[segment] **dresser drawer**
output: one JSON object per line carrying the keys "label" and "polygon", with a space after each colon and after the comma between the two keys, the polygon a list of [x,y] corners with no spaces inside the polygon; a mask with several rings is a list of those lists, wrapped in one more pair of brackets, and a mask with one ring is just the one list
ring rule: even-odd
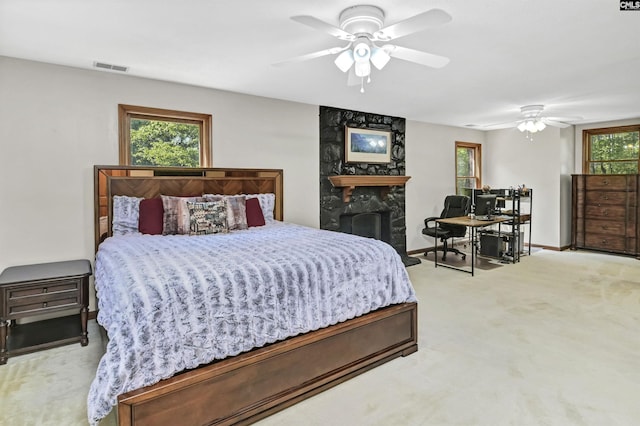
{"label": "dresser drawer", "polygon": [[630,224],[623,221],[602,220],[590,219],[586,219],[584,224],[586,233],[597,234],[606,234],[614,236],[623,236],[634,237],[636,230],[635,223]]}
{"label": "dresser drawer", "polygon": [[587,205],[614,205],[636,207],[636,194],[632,192],[612,191],[586,191],[584,197]]}
{"label": "dresser drawer", "polygon": [[618,190],[623,191],[632,191],[636,190],[636,175],[589,175],[584,177],[585,179],[585,188],[587,191],[592,190],[603,190],[614,191]]}
{"label": "dresser drawer", "polygon": [[627,238],[623,236],[613,236],[609,234],[604,234],[586,233],[585,235],[584,242],[585,248],[589,248],[622,252],[627,252]]}
{"label": "dresser drawer", "polygon": [[608,205],[586,205],[585,208],[584,218],[599,218],[613,220],[618,220],[623,221],[627,219],[627,211],[626,207],[622,206]]}

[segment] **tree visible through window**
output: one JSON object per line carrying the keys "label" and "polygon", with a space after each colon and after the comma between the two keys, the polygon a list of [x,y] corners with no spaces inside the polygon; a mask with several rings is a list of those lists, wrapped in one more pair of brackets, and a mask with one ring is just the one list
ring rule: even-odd
{"label": "tree visible through window", "polygon": [[612,128],[583,130],[583,155],[584,161],[583,172],[587,174],[638,174],[640,167],[640,126],[627,126]]}
{"label": "tree visible through window", "polygon": [[126,165],[158,166],[203,167],[210,167],[210,127],[211,119],[210,115],[125,105],[119,105],[120,135],[120,163]]}
{"label": "tree visible through window", "polygon": [[456,194],[471,196],[473,188],[480,188],[481,184],[481,145],[476,143],[456,142]]}

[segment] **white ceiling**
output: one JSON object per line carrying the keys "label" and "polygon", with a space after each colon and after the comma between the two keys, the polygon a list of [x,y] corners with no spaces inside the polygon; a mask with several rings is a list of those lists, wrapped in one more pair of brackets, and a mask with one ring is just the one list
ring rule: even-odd
{"label": "white ceiling", "polygon": [[394,40],[396,44],[449,57],[452,61],[443,69],[432,69],[393,58],[383,71],[374,71],[363,95],[357,86],[346,86],[347,76],[335,67],[330,56],[276,68],[273,64],[294,56],[344,44],[332,37],[289,19],[295,15],[311,15],[337,26],[339,12],[360,2],[333,0],[173,0],[0,0],[0,55],[91,69],[95,61],[128,66],[130,75],[301,102],[398,116],[430,123],[458,126],[482,126],[517,120],[523,105],[544,104],[547,116],[581,116],[572,123],[587,123],[640,117],[640,11],[619,11],[619,0],[366,0],[385,10],[386,26],[433,8],[441,8],[454,17],[450,23]]}

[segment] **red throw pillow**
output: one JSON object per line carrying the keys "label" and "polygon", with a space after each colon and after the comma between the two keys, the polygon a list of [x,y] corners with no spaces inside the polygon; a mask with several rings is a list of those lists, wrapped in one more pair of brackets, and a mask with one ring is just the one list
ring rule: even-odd
{"label": "red throw pillow", "polygon": [[159,198],[145,199],[141,201],[139,207],[139,224],[138,228],[141,233],[145,234],[162,235],[163,231],[163,216],[164,212],[162,199],[158,197]]}
{"label": "red throw pillow", "polygon": [[258,198],[246,198],[246,211],[247,223],[248,227],[265,226],[265,221],[264,216],[261,208],[259,202]]}

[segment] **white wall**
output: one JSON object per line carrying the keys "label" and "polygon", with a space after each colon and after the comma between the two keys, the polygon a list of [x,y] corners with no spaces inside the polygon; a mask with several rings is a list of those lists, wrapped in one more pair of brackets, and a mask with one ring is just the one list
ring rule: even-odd
{"label": "white wall", "polygon": [[[406,127],[406,174],[412,177],[406,184],[406,206],[407,250],[411,251],[434,246],[433,238],[424,236],[421,231],[424,227],[424,219],[431,216],[439,216],[442,210],[444,198],[448,195],[455,194],[455,141],[478,143],[482,144],[485,139],[485,132],[462,128],[430,124],[416,121],[407,120]],[[488,154],[484,145],[482,151],[484,160]]]}
{"label": "white wall", "polygon": [[93,259],[93,164],[118,164],[117,104],[121,103],[213,114],[213,167],[284,168],[284,220],[315,227],[319,225],[319,163],[318,106],[302,104],[95,71],[84,70],[0,57],[0,270],[12,265],[80,258]]}
{"label": "white wall", "polygon": [[487,132],[486,146],[483,150],[484,160],[483,183],[495,188],[503,188],[516,187],[523,184],[533,189],[532,222],[531,227],[532,235],[531,240],[533,244],[560,248],[567,223],[561,223],[561,210],[566,197],[562,189],[562,171],[571,167],[573,160],[573,137],[567,137],[567,131],[548,126],[544,131],[533,135],[533,141],[526,139],[525,135],[516,129],[509,129]]}

